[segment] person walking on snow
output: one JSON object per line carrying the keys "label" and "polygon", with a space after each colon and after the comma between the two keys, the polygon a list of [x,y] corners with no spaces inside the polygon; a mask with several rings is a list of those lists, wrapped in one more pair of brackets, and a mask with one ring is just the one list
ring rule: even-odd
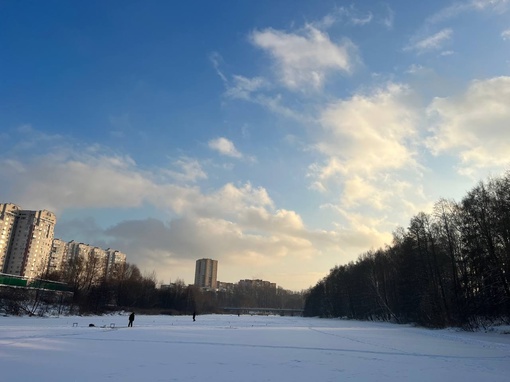
{"label": "person walking on snow", "polygon": [[132,327],[133,326],[133,322],[135,318],[135,315],[133,311],[129,316],[129,320],[128,327]]}

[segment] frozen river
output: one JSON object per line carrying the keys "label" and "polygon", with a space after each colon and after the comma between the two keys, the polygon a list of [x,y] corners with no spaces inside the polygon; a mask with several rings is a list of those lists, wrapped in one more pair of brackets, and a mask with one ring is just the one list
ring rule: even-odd
{"label": "frozen river", "polygon": [[488,333],[470,333],[451,330],[432,330],[392,324],[296,317],[215,315],[198,316],[195,323],[190,316],[137,316],[133,328],[127,328],[127,314],[110,316],[45,318],[13,317],[0,317],[0,373],[2,381],[210,381],[309,381],[313,382],[334,381],[510,381],[510,335],[495,331]]}

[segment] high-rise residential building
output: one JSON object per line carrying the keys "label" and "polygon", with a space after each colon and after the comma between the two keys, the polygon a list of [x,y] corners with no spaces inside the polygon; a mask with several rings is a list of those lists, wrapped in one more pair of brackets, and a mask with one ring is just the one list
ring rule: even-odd
{"label": "high-rise residential building", "polygon": [[106,278],[107,266],[108,263],[107,254],[105,250],[101,248],[97,247],[93,247],[92,251],[89,258],[89,265],[91,261],[95,271],[97,275],[97,280],[99,281]]}
{"label": "high-rise residential building", "polygon": [[[29,278],[41,277],[47,270],[52,244],[54,237],[54,229],[56,222],[56,216],[51,212],[46,210],[34,211],[24,210],[12,207],[15,205],[0,205],[0,210],[11,211],[8,213],[4,213],[4,217],[8,215],[9,225],[5,219],[4,228],[10,226],[10,233],[9,242],[3,260],[3,272],[10,274],[23,276]],[[15,219],[11,226],[10,221],[11,216]]]}
{"label": "high-rise residential building", "polygon": [[107,257],[107,266],[106,273],[108,278],[116,276],[119,271],[126,263],[126,255],[119,251],[108,248],[106,251]]}
{"label": "high-rise residential building", "polygon": [[24,210],[12,203],[0,203],[0,272],[32,278],[44,277],[48,272],[62,271],[75,260],[80,262],[84,272],[92,284],[114,275],[126,261],[126,255],[116,250],[110,249],[104,250],[98,247],[73,241],[69,242],[54,238],[54,229],[56,222],[56,216],[51,212],[46,210],[34,211]]}
{"label": "high-rise residential building", "polygon": [[82,270],[83,276],[87,283],[93,285],[98,283],[106,277],[107,259],[106,251],[101,248],[82,243],[79,243],[75,241],[68,242],[69,250],[68,262],[82,262]]}
{"label": "high-rise residential building", "polygon": [[60,239],[56,238],[53,241],[48,267],[48,272],[57,272],[61,271],[65,268],[66,262],[68,258],[69,247],[68,243]]}
{"label": "high-rise residential building", "polygon": [[74,262],[81,263],[81,267],[85,278],[92,284],[96,284],[107,278],[115,276],[120,269],[126,262],[126,255],[120,251],[109,248],[105,250],[97,247],[86,244],[73,241],[66,243],[55,239],[54,244],[55,252],[62,251],[58,249],[62,245],[66,254],[63,259],[63,263],[62,267],[70,266]]}
{"label": "high-rise residential building", "polygon": [[12,231],[17,214],[20,209],[20,207],[14,204],[9,203],[0,204],[0,272],[4,272],[4,268],[6,264],[8,251],[12,235]]}
{"label": "high-rise residential building", "polygon": [[217,289],[217,274],[218,262],[219,261],[205,258],[196,261],[195,280],[194,285],[202,288]]}
{"label": "high-rise residential building", "polygon": [[73,240],[67,243],[68,247],[68,260],[75,260],[79,258],[86,259],[88,259],[92,250],[93,247],[87,244],[81,243]]}

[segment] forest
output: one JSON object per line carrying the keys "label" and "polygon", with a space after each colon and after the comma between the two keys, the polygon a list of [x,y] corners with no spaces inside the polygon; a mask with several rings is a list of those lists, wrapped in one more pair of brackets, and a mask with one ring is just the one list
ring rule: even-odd
{"label": "forest", "polygon": [[306,292],[304,310],[305,316],[338,317],[366,320],[381,320],[399,323],[412,323],[435,328],[454,326],[470,329],[492,322],[501,321],[508,322],[510,315],[510,171],[503,176],[481,181],[467,193],[460,202],[443,199],[436,202],[431,213],[419,213],[411,218],[408,229],[398,228],[394,231],[391,245],[361,254],[357,261],[334,267],[327,276]]}

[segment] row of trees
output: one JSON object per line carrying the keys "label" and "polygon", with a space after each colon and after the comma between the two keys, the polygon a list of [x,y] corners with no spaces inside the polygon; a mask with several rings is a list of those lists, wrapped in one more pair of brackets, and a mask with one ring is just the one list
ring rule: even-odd
{"label": "row of trees", "polygon": [[399,323],[412,322],[433,327],[477,325],[480,319],[493,319],[510,318],[510,172],[504,176],[479,183],[459,202],[444,199],[437,202],[431,214],[421,213],[412,218],[407,229],[400,228],[395,232],[392,246],[363,254],[354,262],[333,268],[328,275],[307,292],[304,309],[307,316],[340,317],[363,319],[391,320]]}
{"label": "row of trees", "polygon": [[[104,267],[98,266],[97,257],[89,256],[72,258],[63,270],[50,273],[45,273],[43,277],[26,286],[0,284],[0,311],[10,314],[38,314],[43,315],[50,312],[64,314],[100,313],[118,307],[135,308],[149,308],[154,305],[155,276],[143,276],[136,265],[128,264],[117,264],[114,272],[108,276],[104,274]],[[7,276],[7,278],[16,278],[16,276]]]}
{"label": "row of trees", "polygon": [[199,295],[195,295],[195,300],[200,311],[208,311],[216,309],[220,307],[229,308],[244,308],[242,309],[255,308],[290,309],[301,310],[304,302],[304,293],[285,290],[281,287],[276,288],[268,286],[244,286],[237,284],[231,289],[217,292],[211,291],[202,291]]}
{"label": "row of trees", "polygon": [[94,256],[83,257],[79,256],[72,258],[61,271],[46,274],[43,279],[66,283],[70,292],[37,291],[32,288],[25,289],[4,287],[0,291],[0,301],[9,314],[44,314],[52,310],[67,313],[101,313],[111,310],[136,310],[140,312],[172,314],[209,313],[222,313],[224,308],[243,308],[258,307],[278,309],[301,309],[303,305],[303,294],[272,287],[244,287],[237,285],[226,291],[206,291],[192,285],[187,285],[181,280],[163,288],[157,288],[156,273],[143,275],[137,266],[132,264],[116,264],[114,269],[106,275],[103,264]]}
{"label": "row of trees", "polygon": [[74,295],[81,312],[89,312],[100,313],[106,310],[112,310],[125,309],[167,314],[216,313],[222,313],[224,308],[240,308],[259,307],[281,309],[302,309],[304,298],[303,293],[297,293],[285,290],[281,288],[274,289],[260,287],[244,288],[237,285],[231,289],[222,291],[204,290],[193,285],[186,285],[181,279],[165,287],[157,288],[155,273],[143,276],[135,265],[127,265],[127,273],[120,272],[118,277],[107,280],[86,290],[77,290]]}

